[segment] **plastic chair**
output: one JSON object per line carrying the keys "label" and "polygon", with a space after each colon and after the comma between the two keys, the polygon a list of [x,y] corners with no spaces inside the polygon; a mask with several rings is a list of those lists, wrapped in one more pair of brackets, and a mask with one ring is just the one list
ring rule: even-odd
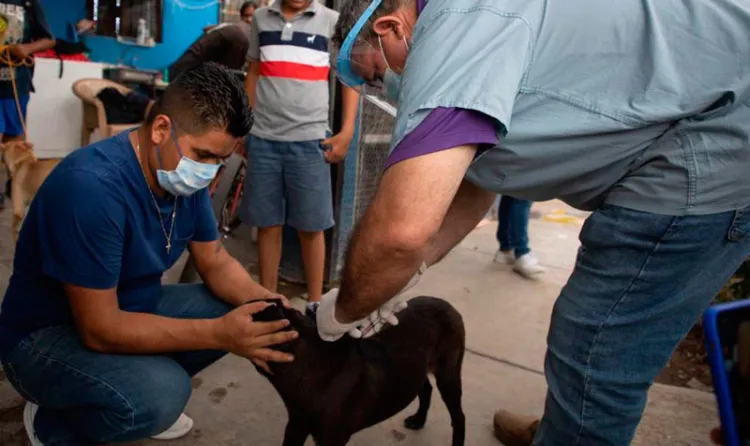
{"label": "plastic chair", "polygon": [[94,130],[99,129],[102,134],[103,138],[108,138],[140,124],[140,122],[128,124],[112,124],[108,123],[105,110],[104,105],[96,96],[103,90],[110,87],[114,88],[124,95],[126,95],[132,91],[131,89],[111,80],[96,78],[85,78],[77,81],[73,84],[72,89],[75,95],[80,98],[83,104],[83,116],[81,140],[82,146],[88,145]]}

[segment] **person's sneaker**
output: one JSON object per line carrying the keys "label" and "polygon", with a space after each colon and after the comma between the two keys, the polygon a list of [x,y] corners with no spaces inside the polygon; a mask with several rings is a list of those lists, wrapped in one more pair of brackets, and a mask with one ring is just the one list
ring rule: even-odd
{"label": "person's sneaker", "polygon": [[533,254],[529,253],[515,259],[514,265],[514,271],[526,278],[531,279],[536,279],[538,276],[546,271],[539,263],[538,259]]}
{"label": "person's sneaker", "polygon": [[494,430],[496,438],[502,442],[505,446],[530,446],[532,443],[539,425],[539,419],[534,417],[519,415],[503,410],[498,410],[494,416]]}
{"label": "person's sneaker", "polygon": [[494,262],[498,264],[514,265],[516,260],[515,255],[513,250],[508,250],[506,251],[502,250],[498,250],[494,258]]}
{"label": "person's sneaker", "polygon": [[192,428],[194,423],[192,419],[183,413],[171,427],[159,434],[151,437],[152,439],[159,440],[174,440],[183,437],[189,433]]}
{"label": "person's sneaker", "polygon": [[24,409],[23,416],[24,426],[29,440],[32,446],[43,446],[42,442],[38,438],[35,431],[34,425],[34,421],[39,408],[39,406],[31,402],[27,402]]}

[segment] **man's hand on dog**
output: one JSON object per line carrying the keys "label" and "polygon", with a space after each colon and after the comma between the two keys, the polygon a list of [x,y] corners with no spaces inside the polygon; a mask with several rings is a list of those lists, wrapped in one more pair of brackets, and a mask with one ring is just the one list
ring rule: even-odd
{"label": "man's hand on dog", "polygon": [[221,318],[218,322],[216,330],[216,337],[225,350],[249,359],[261,367],[268,370],[266,362],[290,362],[295,359],[292,355],[274,350],[268,347],[296,339],[299,334],[295,331],[279,331],[289,326],[289,321],[285,319],[271,322],[254,322],[251,316],[274,304],[263,302],[253,302],[238,307]]}

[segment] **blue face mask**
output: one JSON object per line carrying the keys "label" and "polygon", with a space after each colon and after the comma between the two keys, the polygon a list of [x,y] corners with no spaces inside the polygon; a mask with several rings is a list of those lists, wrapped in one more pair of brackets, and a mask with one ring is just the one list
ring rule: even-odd
{"label": "blue face mask", "polygon": [[400,75],[388,68],[385,72],[383,80],[383,93],[385,97],[393,101],[398,102],[399,95],[401,90],[401,85],[402,79]]}
{"label": "blue face mask", "polygon": [[[181,158],[175,170],[167,171],[161,169],[157,169],[157,180],[160,186],[169,193],[176,196],[188,197],[202,189],[206,188],[216,176],[221,164],[212,164],[200,163],[185,157],[182,152],[177,142],[173,130],[172,132],[172,139]],[[161,158],[158,146],[157,148],[157,158],[161,168]]]}

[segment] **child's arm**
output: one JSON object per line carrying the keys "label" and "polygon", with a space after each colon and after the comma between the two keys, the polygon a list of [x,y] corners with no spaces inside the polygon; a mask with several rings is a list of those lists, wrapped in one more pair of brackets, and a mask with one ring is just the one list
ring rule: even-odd
{"label": "child's arm", "polygon": [[24,43],[11,45],[10,48],[13,55],[17,57],[24,58],[29,56],[36,52],[48,50],[55,46],[55,39],[51,31],[41,6],[38,0],[31,0],[31,6],[28,11],[30,15],[29,19],[31,28],[31,41]]}

